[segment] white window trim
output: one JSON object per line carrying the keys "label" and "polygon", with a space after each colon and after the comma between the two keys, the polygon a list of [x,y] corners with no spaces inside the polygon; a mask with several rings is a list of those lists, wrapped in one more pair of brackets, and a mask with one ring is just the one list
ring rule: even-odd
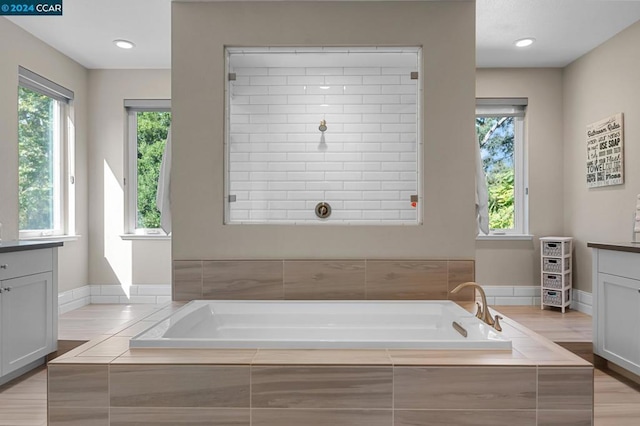
{"label": "white window trim", "polygon": [[125,198],[125,227],[124,232],[121,236],[122,240],[145,239],[165,239],[170,238],[162,228],[137,228],[137,113],[153,111],[162,112],[171,112],[171,100],[167,99],[128,99],[124,101],[124,106],[126,111],[127,129],[125,156],[125,163],[128,176],[124,178]]}
{"label": "white window trim", "polygon": [[55,100],[57,107],[55,113],[57,117],[54,130],[57,135],[57,145],[54,150],[54,159],[53,163],[55,184],[54,209],[57,213],[55,218],[56,222],[54,228],[49,230],[19,230],[19,239],[23,240],[32,239],[46,239],[66,236],[75,238],[75,138],[74,115],[75,111],[73,106],[74,92],[23,67],[19,67],[18,78],[19,82],[18,86],[40,93]]}
{"label": "white window trim", "polygon": [[514,166],[515,170],[514,199],[515,206],[514,211],[514,229],[491,229],[487,236],[479,232],[476,240],[530,240],[534,237],[529,233],[529,190],[527,160],[526,155],[528,151],[526,133],[526,111],[520,114],[514,106],[525,107],[529,103],[526,98],[486,98],[477,100],[476,115],[493,116],[503,116],[510,115],[514,116]]}

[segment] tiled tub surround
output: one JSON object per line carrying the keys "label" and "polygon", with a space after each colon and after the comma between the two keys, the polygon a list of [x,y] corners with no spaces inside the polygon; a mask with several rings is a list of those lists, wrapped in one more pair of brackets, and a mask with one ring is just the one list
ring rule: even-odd
{"label": "tiled tub surround", "polygon": [[510,426],[559,425],[592,425],[593,389],[593,369],[590,364],[508,318],[503,321],[504,333],[515,342],[513,351],[345,350],[246,350],[128,349],[128,337],[176,308],[169,307],[142,320],[122,326],[111,335],[102,336],[52,361],[49,365],[49,426],[67,425],[100,426],[197,424],[251,426],[334,426],[506,425]]}
{"label": "tiled tub surround", "polygon": [[[236,78],[228,83],[229,121],[228,144],[228,192],[237,199],[228,204],[227,223],[383,223],[418,224],[418,208],[411,206],[411,195],[418,195],[418,109],[419,79],[412,79],[411,73],[419,72],[418,48],[393,49],[335,49],[331,52],[307,52],[298,48],[292,49],[280,48],[279,52],[263,53],[268,47],[246,54],[244,49],[230,49],[229,68]],[[332,208],[331,217],[321,220],[315,216],[314,208],[321,201],[329,202]],[[326,132],[319,131],[320,120],[326,120]]]}
{"label": "tiled tub surround", "polygon": [[474,281],[474,260],[203,260],[173,260],[173,300],[180,301],[207,299],[275,300],[366,300],[443,300],[468,301],[473,300],[473,289],[465,289],[456,294],[449,293],[459,284],[468,281]]}

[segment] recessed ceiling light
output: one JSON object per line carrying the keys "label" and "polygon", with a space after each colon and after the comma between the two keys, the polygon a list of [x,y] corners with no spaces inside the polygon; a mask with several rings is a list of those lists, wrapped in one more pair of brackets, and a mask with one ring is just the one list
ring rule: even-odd
{"label": "recessed ceiling light", "polygon": [[136,46],[135,45],[134,43],[127,40],[118,39],[113,41],[116,46],[123,49],[131,49]]}
{"label": "recessed ceiling light", "polygon": [[535,40],[534,38],[526,38],[515,41],[515,45],[518,47],[525,47],[529,46],[533,44]]}

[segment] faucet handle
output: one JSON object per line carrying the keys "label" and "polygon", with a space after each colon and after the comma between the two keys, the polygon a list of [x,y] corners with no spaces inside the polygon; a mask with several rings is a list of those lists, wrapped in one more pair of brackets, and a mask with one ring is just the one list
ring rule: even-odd
{"label": "faucet handle", "polygon": [[499,321],[501,319],[503,319],[503,317],[499,315],[495,315],[494,325],[493,325],[496,330],[498,331],[502,331],[502,328]]}
{"label": "faucet handle", "polygon": [[483,309],[480,303],[478,302],[476,302],[477,310],[475,316],[480,319],[484,318],[483,317]]}

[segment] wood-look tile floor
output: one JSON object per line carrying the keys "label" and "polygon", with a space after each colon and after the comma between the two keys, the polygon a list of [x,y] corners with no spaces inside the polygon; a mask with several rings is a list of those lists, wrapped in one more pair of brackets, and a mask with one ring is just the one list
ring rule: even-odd
{"label": "wood-look tile floor", "polygon": [[[12,382],[0,387],[0,426],[46,426],[46,400],[47,380],[45,367],[41,367]],[[632,383],[614,373],[596,369],[594,381],[595,393],[594,402],[595,426],[640,426],[640,386]],[[156,307],[148,305],[90,305],[60,316],[59,339],[64,340],[86,340],[115,328],[135,318],[145,316]],[[558,342],[591,342],[591,317],[575,311],[569,311],[563,314],[558,311],[542,310],[536,307],[508,306],[499,306],[497,310],[544,336]]]}

